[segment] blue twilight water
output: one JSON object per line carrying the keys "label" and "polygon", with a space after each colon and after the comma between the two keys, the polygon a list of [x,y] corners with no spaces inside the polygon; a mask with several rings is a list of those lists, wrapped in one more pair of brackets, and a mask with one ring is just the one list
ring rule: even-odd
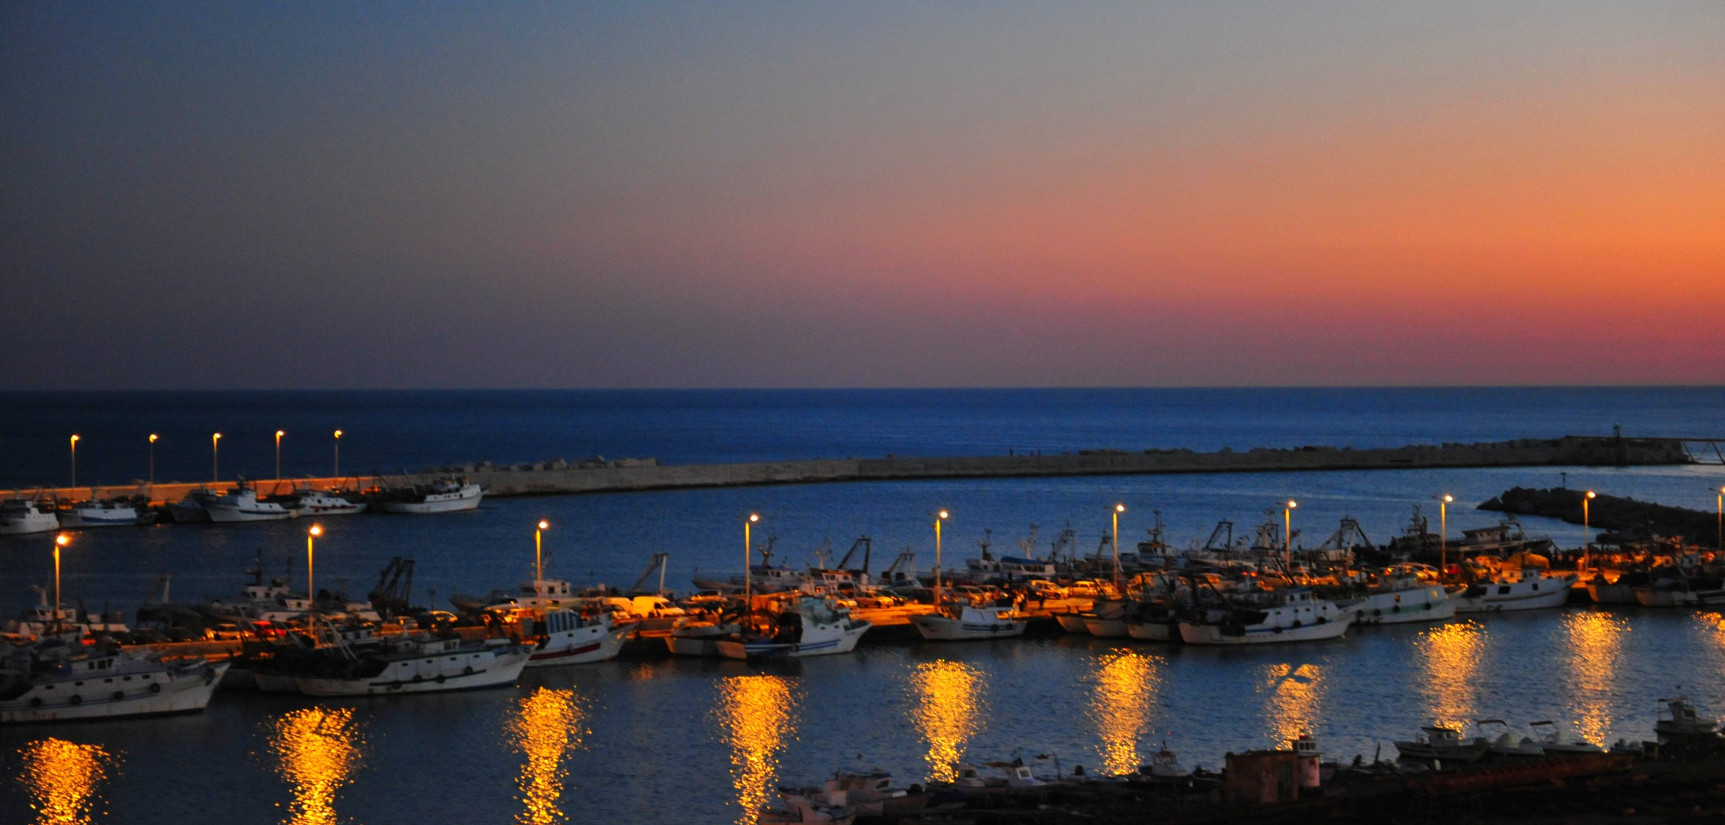
{"label": "blue twilight water", "polygon": [[[1650,737],[1656,698],[1681,690],[1714,710],[1725,710],[1725,619],[1716,613],[1568,609],[1431,627],[1361,629],[1334,643],[1224,652],[1069,638],[947,645],[904,643],[770,667],[650,657],[533,672],[512,690],[346,702],[222,693],[204,715],[0,731],[0,822],[30,822],[35,805],[70,801],[74,818],[144,823],[198,821],[219,808],[230,822],[748,822],[744,810],[779,784],[813,781],[860,758],[909,782],[937,777],[952,758],[996,759],[1018,747],[1095,770],[1133,765],[1164,739],[1188,762],[1217,768],[1223,754],[1312,729],[1340,757],[1373,753],[1432,719],[1564,720],[1596,739]],[[274,431],[283,429],[283,474],[326,473],[339,427],[343,470],[646,455],[670,462],[1148,447],[1371,446],[1594,434],[1705,436],[1722,432],[1725,388],[1589,389],[1378,389],[0,394],[0,477],[13,486],[67,483],[70,433],[78,433],[79,483],[118,483],[147,473],[147,434],[158,432],[157,479],[204,480],[215,458],[222,474],[274,475]],[[633,583],[654,552],[670,553],[667,586],[685,591],[694,571],[734,571],[743,565],[740,515],[762,512],[755,549],[771,539],[779,560],[806,564],[823,544],[841,553],[862,533],[873,538],[875,571],[909,547],[925,569],[934,555],[928,512],[948,508],[946,564],[972,554],[981,539],[1006,549],[1035,532],[1040,551],[1069,523],[1086,551],[1099,546],[1115,501],[1126,502],[1121,540],[1140,539],[1159,513],[1172,543],[1202,542],[1223,518],[1243,536],[1293,496],[1298,541],[1314,546],[1351,515],[1380,543],[1399,532],[1416,504],[1436,519],[1431,496],[1446,492],[1471,505],[1514,485],[1575,487],[1710,510],[1725,469],[1701,465],[1675,468],[1562,468],[980,480],[815,485],[493,500],[476,513],[427,518],[364,516],[329,519],[317,547],[318,580],[363,594],[393,555],[416,558],[416,601],[441,607],[451,592],[485,591],[528,576],[534,521],[552,520],[544,541],[550,573],[581,582]],[[233,594],[255,554],[277,571],[303,576],[304,523],[90,530],[63,555],[66,598],[132,612],[161,573],[170,573],[175,601]],[[53,580],[51,544],[41,536],[0,540],[0,608],[12,613]],[[1525,518],[1528,529],[1573,547],[1584,540],[1580,526]],[[1455,505],[1449,532],[1496,523],[1496,515]],[[225,433],[214,456],[209,433]]]}

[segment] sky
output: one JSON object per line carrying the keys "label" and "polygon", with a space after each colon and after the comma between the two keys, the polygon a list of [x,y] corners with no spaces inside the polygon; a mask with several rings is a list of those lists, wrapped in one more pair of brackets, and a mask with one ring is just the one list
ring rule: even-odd
{"label": "sky", "polygon": [[878,3],[0,2],[0,278],[9,296],[0,334],[0,389],[197,389],[1725,384],[1725,2],[1690,2],[884,2]]}

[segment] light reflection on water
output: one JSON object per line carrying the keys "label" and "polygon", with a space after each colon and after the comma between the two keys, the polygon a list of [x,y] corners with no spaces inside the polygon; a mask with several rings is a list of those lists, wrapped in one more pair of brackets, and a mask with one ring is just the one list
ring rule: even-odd
{"label": "light reflection on water", "polygon": [[1281,663],[1266,666],[1260,691],[1264,699],[1264,716],[1267,734],[1274,740],[1272,747],[1281,748],[1301,734],[1314,731],[1321,720],[1320,713],[1325,686],[1324,670],[1316,664],[1293,664]]}
{"label": "light reflection on water", "polygon": [[1476,674],[1479,669],[1489,638],[1488,630],[1478,622],[1466,621],[1435,626],[1422,631],[1414,645],[1414,653],[1422,675],[1420,686],[1427,698],[1431,719],[1452,724],[1465,724],[1475,717]]}
{"label": "light reflection on water", "polygon": [[524,825],[544,825],[567,821],[561,803],[568,768],[562,762],[566,751],[580,748],[583,737],[584,712],[574,690],[539,688],[519,703],[519,710],[509,724],[512,743],[525,757],[517,782],[523,809],[515,819]]}
{"label": "light reflection on water", "polygon": [[975,666],[944,660],[918,664],[909,679],[912,696],[911,717],[920,735],[927,744],[926,760],[928,780],[938,782],[949,782],[955,780],[957,766],[970,739],[977,734],[984,711],[983,674]]}
{"label": "light reflection on water", "polygon": [[96,821],[100,802],[99,787],[107,778],[109,768],[119,761],[99,745],[80,744],[58,739],[47,739],[27,743],[19,752],[25,770],[18,779],[35,801],[30,806],[37,814],[36,823],[62,825],[82,825]]}
{"label": "light reflection on water", "polygon": [[1148,709],[1155,701],[1160,688],[1159,659],[1136,652],[1117,650],[1102,657],[1098,662],[1095,675],[1096,689],[1091,698],[1090,715],[1096,728],[1104,775],[1134,774],[1142,763],[1137,746],[1150,721]]}
{"label": "light reflection on water", "polygon": [[1568,671],[1572,709],[1576,717],[1575,724],[1582,737],[1597,744],[1609,744],[1612,725],[1613,692],[1617,684],[1620,652],[1629,630],[1627,623],[1617,615],[1601,612],[1574,612],[1563,615],[1563,628],[1569,642]]}
{"label": "light reflection on water", "polygon": [[287,712],[274,721],[270,745],[278,760],[277,773],[292,786],[293,800],[288,806],[287,825],[333,825],[341,820],[334,806],[340,789],[351,781],[366,744],[359,726],[354,721],[352,708],[327,708],[313,707]]}
{"label": "light reflection on water", "polygon": [[782,752],[796,733],[797,699],[789,680],[769,674],[724,678],[718,685],[719,696],[715,714],[731,750],[733,782],[740,811],[735,821],[740,825],[750,825],[769,800],[777,775]]}

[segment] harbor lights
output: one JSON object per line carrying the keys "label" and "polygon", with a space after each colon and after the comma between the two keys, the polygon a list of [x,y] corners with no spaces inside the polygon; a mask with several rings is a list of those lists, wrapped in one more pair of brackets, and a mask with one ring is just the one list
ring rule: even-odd
{"label": "harbor lights", "polygon": [[307,555],[308,605],[315,612],[316,607],[313,570],[314,554],[314,540],[324,532],[319,524],[314,524],[307,530]]}
{"label": "harbor lights", "polygon": [[69,545],[71,539],[67,533],[60,533],[56,536],[53,554],[55,577],[55,593],[54,612],[53,616],[56,634],[58,633],[61,619],[61,549]]}
{"label": "harbor lights", "polygon": [[212,435],[212,483],[219,482],[219,439],[223,436],[218,431]]}
{"label": "harbor lights", "polygon": [[1112,509],[1112,517],[1113,531],[1111,543],[1113,547],[1114,563],[1114,576],[1116,591],[1121,588],[1121,571],[1119,559],[1118,538],[1118,527],[1119,515],[1127,510],[1123,503],[1117,503]]}
{"label": "harbor lights", "polygon": [[332,474],[334,478],[340,479],[341,475],[339,471],[339,440],[343,434],[342,430],[338,429],[334,431],[334,468]]}
{"label": "harbor lights", "polygon": [[1440,559],[1439,574],[1440,578],[1447,574],[1447,504],[1454,502],[1453,495],[1445,494],[1436,498],[1440,505]]}
{"label": "harbor lights", "polygon": [[285,433],[282,429],[275,432],[275,477],[278,481],[282,478],[281,469],[281,441]]}
{"label": "harbor lights", "polygon": [[536,595],[540,595],[539,590],[543,579],[542,566],[542,533],[550,527],[547,520],[542,519],[536,524],[535,537],[536,558],[535,575],[535,585]]}
{"label": "harbor lights", "polygon": [[70,435],[70,457],[71,463],[70,488],[77,488],[76,469],[76,450],[77,444],[81,437],[77,434]]}
{"label": "harbor lights", "polygon": [[936,541],[935,582],[934,591],[934,601],[937,607],[939,606],[941,588],[942,522],[949,517],[949,511],[942,509],[935,514],[934,528]]}
{"label": "harbor lights", "polygon": [[154,470],[155,466],[154,457],[154,448],[158,438],[157,434],[151,433],[148,438],[149,450],[149,469],[148,476],[150,484],[154,484]]}
{"label": "harbor lights", "polygon": [[1716,549],[1725,549],[1725,487],[1721,487],[1719,491],[1718,502],[1718,523],[1716,529]]}
{"label": "harbor lights", "polygon": [[1591,537],[1590,530],[1590,501],[1596,497],[1596,493],[1588,489],[1582,497],[1584,520],[1584,544],[1583,549],[1584,553],[1582,565],[1584,571],[1590,562]]}
{"label": "harbor lights", "polygon": [[743,572],[745,591],[745,600],[744,609],[745,615],[752,612],[752,536],[751,527],[761,519],[760,515],[756,513],[751,513],[744,519],[745,535],[745,564]]}
{"label": "harbor lights", "polygon": [[1284,547],[1285,565],[1290,576],[1293,572],[1291,557],[1291,511],[1297,507],[1297,502],[1291,499],[1286,502],[1284,510]]}

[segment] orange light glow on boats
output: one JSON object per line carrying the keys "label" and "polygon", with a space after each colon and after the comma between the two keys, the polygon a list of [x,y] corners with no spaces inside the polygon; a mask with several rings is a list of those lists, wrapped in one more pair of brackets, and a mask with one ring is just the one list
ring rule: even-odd
{"label": "orange light glow on boats", "polygon": [[1320,711],[1325,685],[1324,674],[1319,666],[1311,664],[1294,665],[1282,663],[1267,666],[1260,693],[1265,696],[1264,711],[1267,731],[1273,740],[1272,747],[1280,748],[1303,733],[1314,731],[1320,719]]}
{"label": "orange light glow on boats", "polygon": [[1143,763],[1138,753],[1138,742],[1151,720],[1147,709],[1154,700],[1161,683],[1158,660],[1138,653],[1117,651],[1102,658],[1096,673],[1096,688],[1091,697],[1090,714],[1098,729],[1102,768],[1105,775],[1117,776],[1135,773]]}
{"label": "orange light glow on boats", "polygon": [[545,825],[568,821],[560,803],[568,770],[563,764],[564,753],[581,746],[585,714],[574,691],[567,689],[554,690],[541,687],[519,702],[519,711],[511,721],[509,729],[514,747],[526,756],[517,783],[523,808],[515,820],[523,825]]}
{"label": "orange light glow on boats", "polygon": [[99,787],[108,777],[108,769],[119,762],[100,746],[80,744],[58,739],[48,739],[28,743],[18,751],[25,769],[19,781],[35,799],[31,807],[37,814],[36,824],[84,825],[95,821],[100,800]]}
{"label": "orange light glow on boats", "polygon": [[340,821],[335,809],[336,797],[341,788],[350,782],[361,758],[365,743],[351,708],[326,708],[312,707],[286,713],[274,723],[270,746],[279,760],[277,773],[292,786],[294,798],[288,807],[287,825],[333,825]]}
{"label": "orange light glow on boats", "polygon": [[732,748],[733,779],[740,810],[737,825],[752,825],[767,802],[776,780],[780,756],[788,740],[795,736],[797,699],[788,680],[774,676],[745,676],[726,679],[719,686],[721,695],[717,713],[727,742]]}
{"label": "orange light glow on boats", "polygon": [[1432,718],[1439,721],[1453,722],[1475,718],[1474,687],[1476,674],[1488,641],[1487,630],[1477,623],[1469,621],[1436,626],[1422,632],[1414,644],[1420,667],[1420,683],[1414,688],[1427,695]]}
{"label": "orange light glow on boats", "polygon": [[982,676],[977,668],[954,662],[942,660],[918,665],[910,680],[916,702],[911,711],[919,732],[928,744],[929,781],[950,782],[956,778],[957,768],[969,739],[976,734],[983,715]]}

